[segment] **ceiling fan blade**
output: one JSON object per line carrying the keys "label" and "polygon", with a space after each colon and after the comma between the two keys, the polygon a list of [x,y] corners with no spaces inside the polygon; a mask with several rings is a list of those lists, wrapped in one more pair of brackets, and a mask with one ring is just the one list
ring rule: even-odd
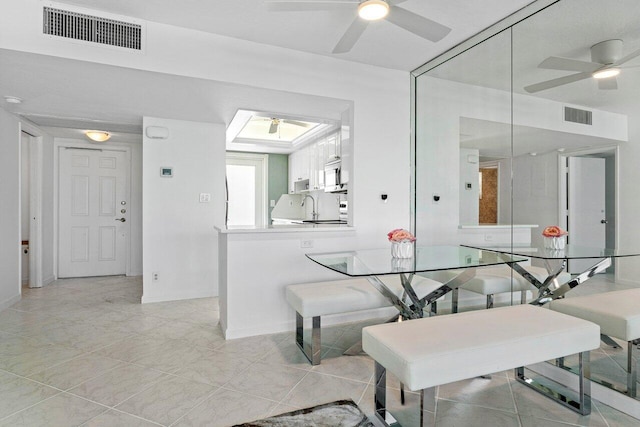
{"label": "ceiling fan blade", "polygon": [[278,122],[274,120],[275,121],[272,121],[271,125],[270,125],[268,133],[271,134],[276,133],[278,128]]}
{"label": "ceiling fan blade", "polygon": [[592,62],[583,61],[559,57],[552,57],[547,58],[538,65],[539,68],[548,69],[568,71],[581,72],[589,73],[594,71],[603,66],[603,64]]}
{"label": "ceiling fan blade", "polygon": [[344,1],[338,0],[334,1],[328,0],[304,0],[300,1],[288,0],[273,0],[265,2],[268,10],[273,11],[289,12],[302,11],[319,11],[352,8],[358,5],[358,1]]}
{"label": "ceiling fan blade", "polygon": [[388,15],[385,19],[393,24],[417,35],[433,42],[437,42],[446,36],[451,30],[451,28],[421,16],[402,8],[395,6],[390,6],[390,10]]}
{"label": "ceiling fan blade", "polygon": [[567,76],[550,80],[535,84],[527,86],[523,89],[529,93],[533,93],[549,89],[570,83],[586,79],[591,77],[591,73],[578,73]]}
{"label": "ceiling fan blade", "polygon": [[616,90],[618,87],[617,83],[617,79],[614,77],[610,77],[612,78],[600,79],[598,81],[598,88],[602,90]]}
{"label": "ceiling fan blade", "polygon": [[619,65],[623,64],[636,57],[640,55],[640,49],[638,49],[627,55],[615,63],[615,65]]}
{"label": "ceiling fan blade", "polygon": [[288,120],[286,119],[282,122],[289,124],[297,126],[305,127],[309,127],[310,125],[309,123],[293,120]]}
{"label": "ceiling fan blade", "polygon": [[358,40],[368,25],[369,21],[364,20],[356,17],[352,23],[346,31],[333,49],[332,53],[344,53],[349,52]]}

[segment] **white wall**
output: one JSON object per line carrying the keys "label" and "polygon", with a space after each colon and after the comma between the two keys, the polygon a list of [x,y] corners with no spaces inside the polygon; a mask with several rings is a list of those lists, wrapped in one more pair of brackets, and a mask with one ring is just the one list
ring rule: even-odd
{"label": "white wall", "polygon": [[46,133],[40,133],[40,138],[42,138],[42,164],[43,168],[42,173],[42,202],[41,206],[42,224],[42,280],[44,285],[48,284],[55,280],[54,260],[55,249],[54,237],[55,233],[54,214],[54,185],[55,181],[54,176],[54,138]]}
{"label": "white wall", "polygon": [[[168,140],[143,138],[143,212],[143,303],[214,296],[218,294],[217,235],[213,227],[224,225],[225,130],[225,126],[221,125],[145,117],[142,127],[161,126],[169,129]],[[171,179],[160,176],[160,167],[173,167],[174,175]],[[199,203],[199,193],[211,193],[211,203]],[[158,273],[159,280],[153,281],[153,273]]]}
{"label": "white wall", "polygon": [[[479,149],[464,149],[460,148],[460,161],[459,165],[460,177],[459,181],[460,213],[459,224],[478,224],[479,220]],[[466,189],[466,183],[471,183],[471,189]]]}
{"label": "white wall", "polygon": [[[618,210],[617,239],[618,247],[637,248],[640,241],[640,227],[637,222],[640,217],[640,193],[638,189],[638,183],[640,183],[640,138],[640,123],[635,116],[629,125],[630,144],[621,145],[619,149],[618,194]],[[616,265],[616,281],[638,284],[640,276],[640,264],[636,257],[617,260]]]}
{"label": "white wall", "polygon": [[20,182],[20,128],[18,119],[0,107],[0,183],[0,200],[2,204],[2,210],[0,220],[0,310],[5,308],[20,300],[21,294],[21,274],[20,267],[21,263],[20,226],[20,188],[15,184]]}
{"label": "white wall", "polygon": [[[539,224],[539,229],[532,234],[532,243],[543,247],[543,237],[541,233],[545,226],[562,224],[559,217],[559,181],[558,152],[553,152],[534,156],[524,155],[513,158],[513,222],[521,224]],[[534,260],[533,265],[543,265]]]}

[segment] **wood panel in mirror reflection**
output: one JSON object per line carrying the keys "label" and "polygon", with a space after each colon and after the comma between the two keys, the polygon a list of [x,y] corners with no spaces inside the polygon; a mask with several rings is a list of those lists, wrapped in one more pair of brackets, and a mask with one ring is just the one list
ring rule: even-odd
{"label": "wood panel in mirror reflection", "polygon": [[497,223],[497,198],[498,172],[497,168],[480,168],[480,174],[481,186],[479,201],[479,222],[482,224],[493,224]]}

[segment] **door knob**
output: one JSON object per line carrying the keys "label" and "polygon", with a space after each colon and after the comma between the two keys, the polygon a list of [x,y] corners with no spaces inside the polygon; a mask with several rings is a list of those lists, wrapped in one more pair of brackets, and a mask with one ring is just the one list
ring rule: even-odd
{"label": "door knob", "polygon": [[600,221],[602,225],[603,224],[607,224],[608,222],[608,220],[604,219]]}
{"label": "door knob", "polygon": [[115,220],[115,221],[119,221],[124,223],[125,221],[126,223],[126,219],[124,218],[118,218],[116,219]]}

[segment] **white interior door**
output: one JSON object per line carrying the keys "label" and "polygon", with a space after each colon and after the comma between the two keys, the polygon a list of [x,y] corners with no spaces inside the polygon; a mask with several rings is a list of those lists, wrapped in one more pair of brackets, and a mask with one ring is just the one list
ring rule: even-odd
{"label": "white interior door", "polygon": [[127,197],[128,157],[126,152],[63,147],[60,151],[59,164],[59,228],[58,277],[73,277],[121,275],[126,273],[126,245],[129,227],[128,202]]}
{"label": "white interior door", "polygon": [[[568,184],[568,242],[575,245],[604,248],[606,244],[606,225],[604,221],[606,217],[606,202],[605,197],[606,193],[605,178],[605,159],[588,157],[569,157]],[[569,261],[568,271],[573,274],[581,273],[599,261],[594,259]]]}

